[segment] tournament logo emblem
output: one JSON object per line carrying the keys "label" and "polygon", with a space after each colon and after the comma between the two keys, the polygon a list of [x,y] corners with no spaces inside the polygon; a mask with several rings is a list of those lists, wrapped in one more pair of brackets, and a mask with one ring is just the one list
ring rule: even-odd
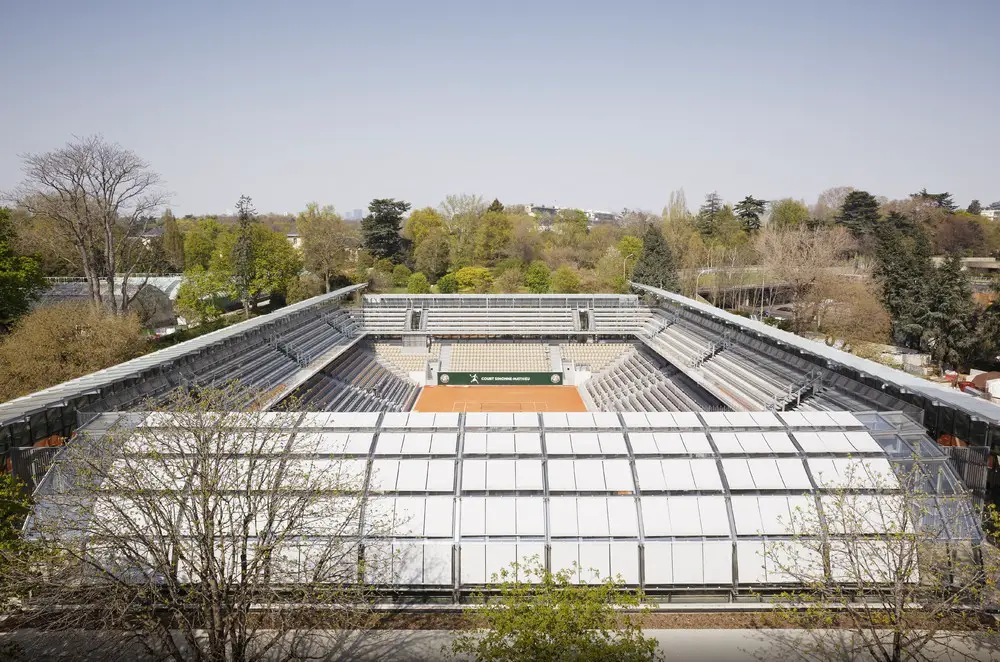
{"label": "tournament logo emblem", "polygon": [[557,374],[552,374],[550,378],[550,380],[553,384],[557,384],[560,383],[561,379],[561,375]]}
{"label": "tournament logo emblem", "polygon": [[439,381],[443,384],[448,384],[450,380],[450,376],[446,373],[444,373],[440,375],[440,379]]}

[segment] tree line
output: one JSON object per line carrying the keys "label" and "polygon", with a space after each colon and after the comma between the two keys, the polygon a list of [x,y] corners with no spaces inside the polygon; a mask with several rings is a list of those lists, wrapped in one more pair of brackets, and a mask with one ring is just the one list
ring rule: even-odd
{"label": "tree line", "polygon": [[[682,189],[671,192],[662,213],[625,209],[615,222],[591,224],[583,211],[566,208],[545,216],[522,204],[506,204],[471,194],[450,195],[436,207],[412,208],[408,202],[391,198],[373,199],[361,224],[344,221],[332,206],[311,203],[295,216],[257,213],[248,197],[240,199],[235,216],[175,216],[167,208],[162,179],[135,153],[97,137],[82,139],[47,154],[24,156],[25,182],[4,197],[13,204],[0,218],[0,322],[12,326],[42,288],[42,275],[87,275],[92,300],[116,315],[134,309],[135,288],[148,272],[184,272],[177,308],[186,320],[202,324],[220,316],[227,302],[237,303],[248,316],[264,298],[276,306],[361,281],[380,291],[532,293],[625,292],[630,279],[706,298],[718,306],[747,311],[746,303],[731,292],[772,277],[792,289],[790,319],[779,322],[797,333],[820,333],[849,348],[864,342],[891,342],[932,353],[943,367],[995,361],[996,349],[989,339],[996,323],[995,308],[975,304],[956,258],[939,268],[930,261],[931,255],[1000,255],[1000,223],[984,218],[978,200],[960,210],[950,194],[921,190],[901,200],[890,200],[846,186],[827,190],[811,205],[790,198],[767,200],[749,193],[732,205],[713,192],[692,212]],[[755,312],[769,308],[762,295]],[[287,235],[295,229],[294,247]]]}

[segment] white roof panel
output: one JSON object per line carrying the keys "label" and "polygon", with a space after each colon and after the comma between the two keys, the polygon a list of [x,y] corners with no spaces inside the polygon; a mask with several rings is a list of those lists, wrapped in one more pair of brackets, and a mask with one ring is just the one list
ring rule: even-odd
{"label": "white roof panel", "polygon": [[549,459],[547,463],[548,479],[550,492],[567,491],[576,491],[576,483],[573,460],[557,460]]}
{"label": "white roof panel", "polygon": [[592,414],[595,425],[600,428],[620,428],[621,426],[617,413],[611,412],[593,412]]}
{"label": "white roof panel", "polygon": [[456,453],[457,441],[457,432],[433,432],[430,449],[430,453],[436,455],[453,455]]}
{"label": "white roof panel", "polygon": [[639,432],[631,432],[629,438],[634,455],[654,455],[659,453],[656,442],[653,435],[659,433]]}
{"label": "white roof panel", "polygon": [[537,428],[539,424],[539,418],[536,413],[526,412],[514,412],[514,423],[516,427],[526,427]]}
{"label": "white roof panel", "polygon": [[487,423],[490,428],[511,428],[514,424],[514,420],[513,413],[507,412],[491,412],[487,414]]}
{"label": "white roof panel", "polygon": [[685,447],[688,453],[695,454],[712,454],[713,451],[709,442],[706,434],[702,432],[686,432],[681,435]]}
{"label": "white roof panel", "polygon": [[428,461],[427,487],[426,488],[428,492],[453,492],[455,479],[455,462],[452,460],[438,459]]}
{"label": "white roof panel", "polygon": [[782,423],[772,412],[766,411],[749,413],[757,426],[763,428],[777,428],[784,427]]}
{"label": "white roof panel", "polygon": [[391,429],[393,428],[404,429],[408,427],[408,412],[385,412],[382,421],[381,427],[384,429]]}
{"label": "white roof panel", "polygon": [[574,460],[575,473],[577,489],[581,491],[603,491],[607,489],[603,468],[603,461],[595,459]]}
{"label": "white roof panel", "polygon": [[503,459],[491,459],[487,461],[487,490],[492,491],[511,491],[515,490],[515,460]]}
{"label": "white roof panel", "polygon": [[487,433],[483,432],[466,432],[464,438],[463,453],[467,455],[484,455],[487,451]]}
{"label": "white roof panel", "polygon": [[763,432],[764,439],[773,453],[796,453],[798,452],[788,435],[784,432]]}
{"label": "white roof panel", "polygon": [[611,536],[620,537],[638,537],[638,525],[635,499],[630,497],[616,496],[607,498],[607,506],[609,517],[609,531]]}
{"label": "white roof panel", "polygon": [[620,576],[628,584],[639,584],[639,563],[638,544],[629,542],[611,542],[610,546],[611,558],[610,577]]}
{"label": "white roof panel", "polygon": [[624,459],[610,459],[602,461],[605,476],[606,490],[614,492],[627,492],[631,493],[635,491],[635,486],[629,462]]}
{"label": "white roof panel", "polygon": [[544,519],[544,499],[540,497],[516,497],[515,501],[517,534],[521,536],[544,536],[545,532]]}
{"label": "white roof panel", "polygon": [[712,439],[720,454],[738,454],[743,452],[743,448],[735,433],[729,432],[713,432]]}
{"label": "white roof panel", "polygon": [[515,432],[515,452],[519,454],[541,454],[541,447],[540,434],[537,432]]}
{"label": "white roof panel", "polygon": [[542,412],[542,417],[543,423],[546,428],[551,428],[555,429],[560,428],[567,428],[568,426],[565,413],[551,412]]}
{"label": "white roof panel", "polygon": [[746,461],[753,478],[753,482],[758,490],[780,490],[786,488],[775,460],[770,458],[751,458]]}
{"label": "white roof panel", "polygon": [[374,453],[376,455],[397,455],[401,453],[404,436],[402,433],[393,433],[383,432],[379,434]]}
{"label": "white roof panel", "polygon": [[514,433],[510,432],[492,432],[488,434],[487,450],[489,454],[512,454],[515,452]]}
{"label": "white roof panel", "polygon": [[697,414],[693,412],[673,412],[672,415],[675,426],[681,428],[701,428],[702,426]]}
{"label": "white roof panel", "polygon": [[432,436],[430,433],[417,433],[409,432],[405,434],[401,452],[405,455],[420,455],[429,454]]}
{"label": "white roof panel", "polygon": [[579,536],[577,517],[577,508],[576,497],[550,497],[549,502],[549,510],[550,536],[556,537]]}
{"label": "white roof panel", "polygon": [[517,535],[516,518],[516,503],[514,499],[506,498],[486,498],[486,534],[490,536],[513,536]]}
{"label": "white roof panel", "polygon": [[599,435],[600,449],[603,454],[608,455],[612,455],[619,454],[623,455],[627,454],[627,448],[625,442],[624,435],[619,432],[601,432]]}
{"label": "white roof panel", "polygon": [[755,428],[757,426],[752,416],[749,412],[725,412],[725,417],[727,418],[730,425],[736,427]]}
{"label": "white roof panel", "polygon": [[396,487],[397,491],[422,491],[426,490],[428,467],[428,460],[421,460],[407,459],[399,461],[398,477]]}
{"label": "white roof panel", "polygon": [[571,442],[571,438],[569,433],[546,433],[545,439],[546,443],[546,450],[548,455],[569,455],[573,454],[573,448]]}
{"label": "white roof panel", "polygon": [[542,461],[534,459],[520,459],[515,461],[516,469],[515,488],[518,490],[524,490],[543,491],[543,480]]}
{"label": "white roof panel", "polygon": [[786,489],[795,490],[810,490],[812,486],[801,460],[797,458],[779,458],[775,461]]}
{"label": "white roof panel", "polygon": [[577,501],[578,513],[583,514],[579,519],[579,532],[582,537],[606,537],[610,535],[608,518],[607,497],[580,497]]}
{"label": "white roof panel", "polygon": [[486,529],[486,499],[481,497],[462,497],[460,501],[460,535],[466,537],[476,537],[485,535]]}
{"label": "white roof panel", "polygon": [[462,482],[461,489],[467,491],[482,491],[486,489],[486,460],[477,460],[465,459],[462,463]]}
{"label": "white roof panel", "polygon": [[727,481],[731,490],[752,490],[756,489],[755,482],[745,459],[739,458],[726,458],[722,460],[723,469],[726,475]]}
{"label": "white roof panel", "polygon": [[602,454],[597,432],[574,432],[570,434],[572,450],[576,454],[597,455]]}
{"label": "white roof panel", "polygon": [[701,419],[704,421],[705,426],[712,428],[725,428],[732,427],[732,425],[724,412],[700,412]]}
{"label": "white roof panel", "polygon": [[444,537],[451,538],[453,534],[453,522],[454,506],[452,497],[435,496],[426,498],[425,505],[425,516],[424,535],[430,537]]}
{"label": "white roof panel", "polygon": [[644,412],[621,412],[621,416],[626,427],[632,429],[642,429],[649,428],[650,425]]}

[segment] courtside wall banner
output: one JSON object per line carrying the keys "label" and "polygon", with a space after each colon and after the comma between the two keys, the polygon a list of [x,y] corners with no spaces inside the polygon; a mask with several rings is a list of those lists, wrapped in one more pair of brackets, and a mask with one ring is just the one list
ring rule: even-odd
{"label": "courtside wall banner", "polygon": [[558,372],[520,372],[516,373],[494,372],[439,372],[437,379],[438,385],[488,385],[492,386],[503,385],[562,385],[562,375]]}

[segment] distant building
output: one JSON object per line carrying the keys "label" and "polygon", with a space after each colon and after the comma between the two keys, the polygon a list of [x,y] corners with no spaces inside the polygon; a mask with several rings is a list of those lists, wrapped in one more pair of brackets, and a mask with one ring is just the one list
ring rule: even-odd
{"label": "distant building", "polygon": [[[540,205],[531,204],[527,206],[529,215],[538,218],[541,225],[549,225],[558,213],[563,210],[571,210],[577,208]],[[592,227],[596,225],[608,223],[617,223],[621,218],[620,214],[613,212],[601,210],[580,210],[586,215],[588,222],[588,227]]]}
{"label": "distant building", "polygon": [[289,243],[296,249],[302,249],[302,237],[299,233],[295,232],[290,232],[285,235]]}
{"label": "distant building", "polygon": [[355,209],[344,215],[344,220],[351,221],[359,221],[363,219],[364,213],[362,209]]}
{"label": "distant building", "polygon": [[980,215],[989,219],[996,221],[1000,221],[1000,202],[991,204],[989,207],[987,207],[981,210]]}

